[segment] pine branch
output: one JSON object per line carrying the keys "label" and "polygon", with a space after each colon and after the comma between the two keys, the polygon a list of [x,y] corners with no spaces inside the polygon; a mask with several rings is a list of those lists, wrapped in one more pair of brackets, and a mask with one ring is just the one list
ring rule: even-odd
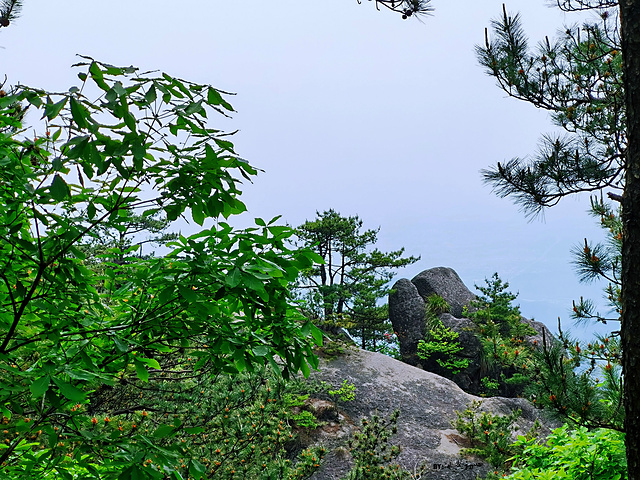
{"label": "pine branch", "polygon": [[22,0],[2,0],[0,3],[0,28],[9,26],[11,21],[15,20],[18,16],[22,7]]}
{"label": "pine branch", "polygon": [[[433,7],[430,6],[430,0],[375,0],[376,6],[379,9],[380,4],[390,10],[401,14],[403,19],[413,16],[428,15],[433,11]],[[356,0],[360,3],[361,3],[361,0]]]}

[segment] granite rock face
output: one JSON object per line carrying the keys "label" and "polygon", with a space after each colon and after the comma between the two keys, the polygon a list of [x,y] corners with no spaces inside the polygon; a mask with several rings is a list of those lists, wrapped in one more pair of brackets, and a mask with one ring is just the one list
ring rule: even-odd
{"label": "granite rock face", "polygon": [[463,307],[467,305],[477,297],[467,288],[458,275],[453,269],[445,267],[436,267],[422,272],[415,276],[411,281],[416,287],[421,297],[426,300],[431,295],[438,295],[444,299],[451,307],[451,313],[455,318],[462,318]]}
{"label": "granite rock face", "polygon": [[395,331],[400,341],[400,351],[403,361],[412,365],[416,365],[419,360],[416,356],[417,347],[419,340],[423,339],[425,334],[425,318],[426,312],[424,299],[420,295],[415,285],[410,281],[406,279],[401,279],[394,284],[392,291],[389,297],[389,316]]}
{"label": "granite rock face", "polygon": [[[411,280],[401,279],[396,282],[389,297],[389,317],[395,331],[398,335],[402,360],[408,364],[421,367],[426,366],[416,355],[418,342],[423,339],[426,332],[426,303],[430,295],[440,295],[451,307],[450,313],[442,313],[439,318],[444,325],[459,334],[459,341],[463,349],[460,355],[470,360],[469,367],[453,377],[454,381],[467,392],[478,394],[482,390],[481,379],[485,374],[486,365],[482,361],[482,347],[480,341],[473,332],[474,324],[471,320],[463,317],[463,309],[477,298],[465,285],[453,269],[445,267],[438,267],[421,272]],[[542,345],[544,335],[548,341],[553,341],[554,337],[544,324],[521,317],[522,322],[528,324],[537,332],[533,335],[525,338],[526,343],[534,345]],[[519,392],[515,391],[504,393],[513,396]]]}
{"label": "granite rock face", "polygon": [[322,360],[319,371],[312,373],[311,379],[324,381],[338,387],[345,378],[356,386],[355,401],[338,405],[337,419],[328,422],[316,432],[312,443],[326,445],[327,455],[321,469],[311,478],[315,480],[336,480],[344,477],[352,465],[350,455],[344,445],[347,439],[359,426],[361,418],[377,414],[386,417],[399,408],[398,433],[391,437],[391,443],[401,447],[401,454],[394,460],[404,468],[411,470],[424,464],[427,468],[421,478],[425,480],[476,480],[477,476],[484,477],[491,467],[480,458],[460,456],[461,449],[468,445],[468,440],[455,430],[452,423],[457,417],[455,412],[464,410],[474,401],[482,401],[482,409],[496,414],[507,415],[517,408],[523,412],[518,422],[518,434],[522,434],[531,428],[536,419],[540,420],[543,426],[542,434],[557,426],[540,416],[540,412],[524,399],[494,397],[489,399],[482,399],[466,393],[453,382],[437,375],[406,364],[381,354],[352,348],[346,354],[331,360]]}

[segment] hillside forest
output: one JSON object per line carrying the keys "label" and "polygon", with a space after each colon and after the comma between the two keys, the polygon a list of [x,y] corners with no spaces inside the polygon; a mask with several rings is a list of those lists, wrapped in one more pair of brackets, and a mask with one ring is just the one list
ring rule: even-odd
{"label": "hillside forest", "polygon": [[[336,410],[355,397],[349,380],[333,386],[308,380],[320,357],[331,358],[352,347],[373,351],[402,360],[401,339],[391,323],[387,301],[396,273],[418,263],[420,252],[380,248],[379,235],[386,226],[365,227],[376,220],[341,214],[339,204],[309,212],[304,222],[289,226],[279,214],[239,228],[249,212],[242,193],[261,171],[237,152],[237,133],[221,128],[235,112],[231,93],[203,82],[185,80],[173,74],[116,65],[81,54],[72,69],[78,81],[63,90],[2,82],[0,91],[0,470],[6,479],[311,479],[326,462],[324,445],[308,441],[322,422],[306,402],[311,397],[327,398]],[[487,478],[534,479],[640,479],[640,433],[635,366],[640,350],[632,334],[637,319],[636,236],[637,126],[635,99],[640,84],[634,15],[640,14],[640,4],[566,0],[556,6],[565,11],[595,10],[595,16],[532,48],[518,15],[503,9],[475,50],[477,61],[507,95],[546,110],[558,134],[542,136],[537,153],[486,166],[480,175],[499,197],[509,197],[532,217],[574,194],[590,194],[590,214],[602,231],[602,241],[586,239],[572,250],[574,272],[583,282],[601,281],[606,306],[582,296],[570,306],[574,322],[615,326],[587,341],[577,340],[560,321],[555,335],[534,341],[507,280],[490,270],[461,315],[471,323],[466,332],[479,343],[483,376],[480,396],[522,397],[564,425],[545,437],[532,432],[517,436],[512,427],[518,416],[492,416],[469,404],[454,427],[470,441],[465,454],[481,458],[495,469]],[[348,444],[353,467],[346,479],[427,478],[397,465],[396,415],[364,420]],[[471,367],[458,333],[442,323],[452,307],[439,295],[427,298],[423,337],[417,345],[420,367],[450,379]],[[438,22],[438,14],[428,0],[377,0],[361,6],[407,22]],[[30,20],[22,1],[1,0],[0,32]],[[184,233],[184,221],[195,227],[195,233]]]}

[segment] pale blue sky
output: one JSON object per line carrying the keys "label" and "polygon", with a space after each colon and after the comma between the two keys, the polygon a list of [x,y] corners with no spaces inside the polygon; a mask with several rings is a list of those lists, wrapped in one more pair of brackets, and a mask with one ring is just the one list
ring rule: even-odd
{"label": "pale blue sky", "polygon": [[[571,301],[582,295],[600,297],[599,288],[581,286],[570,265],[569,248],[601,233],[587,213],[588,200],[570,198],[545,213],[545,219],[529,223],[510,201],[498,199],[481,182],[479,170],[500,161],[534,152],[540,133],[552,130],[546,113],[507,97],[477,65],[473,46],[484,41],[484,29],[501,11],[503,0],[434,1],[435,15],[420,22],[375,9],[373,2],[350,0],[225,0],[167,2],[163,0],[60,1],[26,0],[22,17],[12,27],[0,29],[0,75],[7,74],[10,83],[19,82],[52,90],[66,89],[77,80],[71,66],[78,52],[109,63],[154,69],[237,93],[231,101],[237,112],[232,120],[216,124],[240,131],[234,140],[239,153],[264,171],[242,195],[252,215],[268,218],[281,214],[293,226],[313,217],[316,210],[334,209],[345,215],[360,215],[368,228],[381,227],[379,247],[385,251],[405,247],[408,254],[423,256],[421,261],[398,274],[410,278],[426,268],[452,266],[470,288],[496,271],[519,292],[522,313],[555,327],[559,315],[569,324]],[[509,11],[520,11],[533,44],[547,34],[553,36],[563,24],[578,21],[546,6],[544,0],[506,0]]]}

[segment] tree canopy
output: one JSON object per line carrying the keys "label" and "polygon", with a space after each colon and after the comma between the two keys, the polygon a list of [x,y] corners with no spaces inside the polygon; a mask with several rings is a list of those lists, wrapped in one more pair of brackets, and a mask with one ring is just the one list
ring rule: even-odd
{"label": "tree canopy", "polygon": [[304,301],[305,309],[312,317],[318,319],[327,327],[347,327],[360,338],[364,348],[380,339],[385,331],[387,320],[386,307],[377,305],[378,300],[386,296],[389,290],[388,284],[393,276],[392,270],[418,261],[419,257],[403,257],[404,249],[385,253],[373,247],[377,241],[378,229],[362,230],[363,222],[358,216],[344,217],[334,210],[317,212],[317,218],[306,222],[296,229],[296,235],[299,245],[313,249],[324,262],[302,271],[298,287]]}
{"label": "tree canopy", "polygon": [[[116,478],[163,478],[161,472],[170,472],[179,457],[188,459],[190,476],[200,478],[202,462],[183,448],[174,436],[179,425],[154,424],[156,428],[96,430],[97,414],[110,418],[123,413],[154,413],[156,397],[147,397],[123,411],[96,400],[126,385],[150,385],[167,380],[255,370],[267,365],[284,376],[318,366],[312,343],[321,344],[321,333],[309,322],[305,322],[290,301],[288,285],[296,280],[299,270],[310,268],[318,256],[309,250],[291,250],[286,242],[294,230],[271,221],[255,219],[256,227],[236,232],[226,219],[246,209],[240,198],[240,178],[250,179],[257,170],[236,154],[227,134],[207,125],[210,114],[229,115],[233,110],[221,91],[164,74],[121,68],[85,58],[78,65],[81,84],[62,94],[24,87],[0,94],[0,244],[0,411],[6,432],[0,453],[2,477]],[[86,245],[96,242],[106,229],[127,236],[133,224],[151,221],[158,214],[168,221],[187,218],[203,228],[189,237],[177,235],[166,256],[138,256],[139,242],[114,242],[108,251],[94,253],[100,268],[87,255]],[[29,127],[42,133],[31,136],[21,124],[26,115],[43,118]],[[154,458],[154,468],[144,468],[145,458]]]}
{"label": "tree canopy", "polygon": [[[640,377],[637,366],[640,349],[640,339],[636,334],[640,319],[639,303],[640,299],[640,224],[637,219],[640,213],[640,64],[640,3],[634,0],[623,2],[608,0],[557,0],[557,6],[566,11],[595,10],[600,20],[566,30],[566,37],[554,43],[545,40],[534,54],[530,52],[518,18],[507,15],[505,9],[501,20],[494,22],[494,40],[487,39],[485,46],[478,49],[481,62],[509,94],[549,110],[555,123],[567,131],[568,137],[544,137],[539,153],[533,161],[524,161],[517,158],[484,172],[485,179],[502,196],[511,196],[529,213],[535,213],[573,193],[609,189],[608,196],[621,204],[621,261],[619,278],[621,325],[620,333],[622,358],[625,439],[630,479],[640,479],[640,417],[636,414],[640,407]],[[590,262],[595,265],[601,258],[591,253]]]}

